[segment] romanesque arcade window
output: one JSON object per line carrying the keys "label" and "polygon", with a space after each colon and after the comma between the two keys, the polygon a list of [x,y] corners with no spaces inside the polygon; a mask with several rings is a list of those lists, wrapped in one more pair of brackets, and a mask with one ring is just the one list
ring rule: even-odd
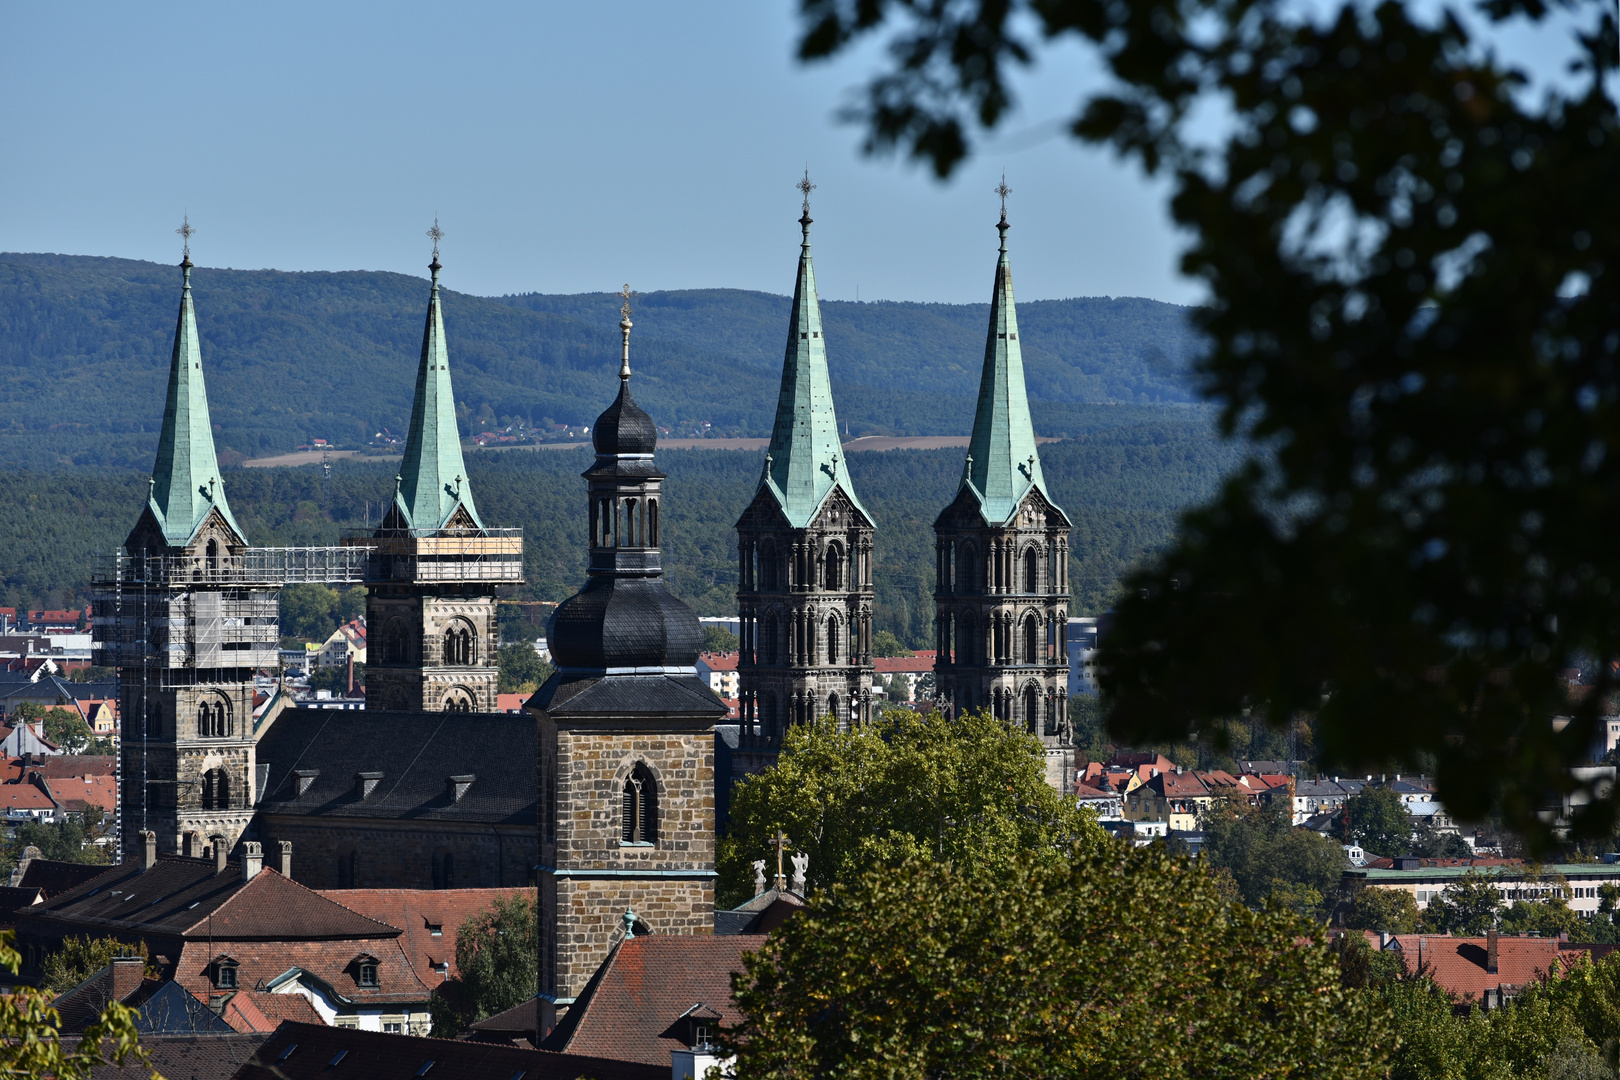
{"label": "romanesque arcade window", "polygon": [[471,627],[463,622],[456,622],[445,631],[443,643],[443,663],[452,666],[467,666],[474,663],[474,635]]}
{"label": "romanesque arcade window", "polygon": [[225,738],[231,734],[229,705],[223,697],[212,695],[204,698],[199,704],[197,718],[197,732],[199,738]]}
{"label": "romanesque arcade window", "polygon": [[645,765],[638,763],[625,782],[622,797],[622,815],[621,842],[628,844],[654,844],[657,838],[657,782]]}
{"label": "romanesque arcade window", "polygon": [[203,810],[221,810],[230,808],[230,780],[227,771],[222,768],[214,768],[205,772],[202,779],[201,805]]}

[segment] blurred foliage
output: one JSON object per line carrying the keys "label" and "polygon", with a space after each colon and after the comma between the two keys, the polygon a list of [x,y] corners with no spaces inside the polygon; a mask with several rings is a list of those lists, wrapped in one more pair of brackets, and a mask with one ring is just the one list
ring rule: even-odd
{"label": "blurred foliage", "polygon": [[1291,799],[1275,798],[1254,806],[1241,799],[1220,799],[1200,820],[1205,836],[1200,855],[1212,867],[1229,871],[1243,901],[1257,908],[1271,900],[1308,918],[1321,922],[1348,866],[1342,846],[1308,829],[1293,827]]}
{"label": "blurred foliage", "polygon": [[737,651],[740,647],[738,636],[723,627],[712,624],[704,624],[702,628],[703,632],[703,651],[713,653],[728,653]]}
{"label": "blurred foliage", "polygon": [[[60,1015],[52,1006],[53,992],[15,984],[0,999],[0,1076],[63,1080],[89,1080],[110,1063],[138,1075],[143,1073],[160,1080],[140,1043],[135,1010],[115,1001],[107,1003],[89,1025],[65,1039]],[[15,948],[15,932],[9,930],[0,935],[0,965],[14,978],[19,971],[21,958]]]}
{"label": "blurred foliage", "polygon": [[83,936],[71,936],[63,939],[57,949],[46,956],[42,965],[42,980],[44,988],[58,994],[70,989],[107,966],[115,957],[140,957],[147,962],[144,972],[146,977],[159,978],[161,973],[150,961],[146,944],[143,940],[132,945],[110,936],[92,940]]}
{"label": "blurred foliage", "polygon": [[429,1002],[433,1023],[432,1036],[442,1038],[456,1038],[472,1024],[532,999],[537,985],[540,945],[538,896],[497,897],[488,909],[466,919],[457,930],[454,976],[435,988]]}
{"label": "blurred foliage", "polygon": [[339,626],[366,613],[366,590],[359,586],[339,590],[323,584],[297,584],[284,587],[280,595],[281,635],[288,648],[303,642],[324,643]]}
{"label": "blurred foliage", "polygon": [[532,693],[549,678],[553,671],[553,666],[540,657],[530,642],[520,642],[500,645],[497,653],[498,667],[498,691],[502,693]]}

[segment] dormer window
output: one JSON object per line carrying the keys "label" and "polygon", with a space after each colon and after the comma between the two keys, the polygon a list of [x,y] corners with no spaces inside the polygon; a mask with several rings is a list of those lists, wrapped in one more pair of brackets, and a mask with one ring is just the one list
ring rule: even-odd
{"label": "dormer window", "polygon": [[356,959],[357,976],[357,984],[363,988],[375,988],[379,987],[378,959],[373,956],[364,954]]}
{"label": "dormer window", "polygon": [[303,796],[313,784],[319,775],[319,769],[299,769],[294,771],[296,796]]}
{"label": "dormer window", "polygon": [[476,778],[475,774],[452,775],[447,778],[447,784],[446,793],[452,803],[459,802],[466,793]]}
{"label": "dormer window", "polygon": [[384,775],[382,772],[362,772],[356,774],[355,780],[356,784],[356,794],[362,800],[370,796],[379,784]]}
{"label": "dormer window", "polygon": [[214,961],[214,984],[217,989],[226,990],[235,990],[238,986],[238,963],[234,958],[227,956],[221,956]]}

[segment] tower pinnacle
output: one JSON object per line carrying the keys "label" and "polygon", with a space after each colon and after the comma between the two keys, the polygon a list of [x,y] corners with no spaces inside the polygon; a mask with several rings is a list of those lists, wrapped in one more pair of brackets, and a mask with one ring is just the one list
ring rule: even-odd
{"label": "tower pinnacle", "polygon": [[619,376],[622,380],[628,380],[632,374],[629,364],[629,338],[633,323],[631,319],[632,308],[631,303],[634,293],[626,282],[619,294],[623,298],[620,325],[622,340],[622,355]]}
{"label": "tower pinnacle", "polygon": [[812,222],[809,210],[809,200],[810,192],[816,189],[817,185],[811,181],[806,166],[803,178],[794,186],[801,191],[803,197],[802,212],[800,223],[806,235],[806,243],[808,243],[808,227]]}
{"label": "tower pinnacle", "polygon": [[183,225],[174,231],[183,238],[183,259],[182,266],[189,269],[191,262],[189,256],[189,239],[196,231],[189,223],[189,215],[187,212],[183,217]]}
{"label": "tower pinnacle", "polygon": [[1001,241],[1001,250],[1006,251],[1006,234],[1011,225],[1007,222],[1006,207],[1007,196],[1012,193],[1012,189],[1006,184],[1005,172],[1003,172],[1000,184],[992,190],[999,195],[1001,200],[1000,219],[997,226]]}

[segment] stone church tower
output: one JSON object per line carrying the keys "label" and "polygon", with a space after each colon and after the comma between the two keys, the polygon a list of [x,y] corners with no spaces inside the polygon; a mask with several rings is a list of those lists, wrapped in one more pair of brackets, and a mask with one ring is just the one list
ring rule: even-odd
{"label": "stone church tower", "polygon": [[808,182],[806,178],[801,249],[775,424],[756,494],[738,522],[740,649],[740,752],[774,752],[787,725],[830,714],[844,724],[871,719],[874,522],[855,493],[840,446],[811,253]]}
{"label": "stone church tower", "polygon": [[276,587],[249,565],[247,541],[230,508],[217,464],[191,290],[189,247],[182,263],[182,288],[163,422],[147,503],[118,556],[96,570],[96,663],[121,669],[120,822],[124,851],[137,851],[142,830],[154,831],[161,852],[180,851],[185,833],[195,833],[200,843],[218,835],[233,846],[250,821],[255,770],[253,731],[254,669],[276,666],[279,617]]}
{"label": "stone church tower", "polygon": [[712,934],[715,867],[714,730],[726,707],[694,673],[702,637],[694,612],[670,593],[660,574],[661,474],[653,463],[657,428],[630,395],[629,303],[620,322],[624,348],[619,395],[593,427],[595,462],[586,473],[590,544],[586,586],[556,609],[548,637],[558,670],[526,704],[539,722],[541,955],[540,970],[541,1031],[549,1030],[581,991],[626,928],[663,934]]}
{"label": "stone church tower", "polygon": [[1072,523],[1047,492],[1028,406],[1006,237],[1005,186],[999,230],[1001,238],[977,409],[968,453],[956,497],[936,520],[937,679],[941,694],[959,710],[989,710],[1055,746],[1067,744],[1067,689],[1068,541]]}
{"label": "stone church tower", "polygon": [[495,712],[498,682],[496,596],[498,586],[521,581],[522,538],[517,530],[486,529],[474,502],[461,449],[440,296],[438,249],[435,241],[431,289],[410,425],[393,501],[379,528],[369,537],[348,542],[372,548],[366,577],[368,646],[367,697],[373,708],[393,710]]}

